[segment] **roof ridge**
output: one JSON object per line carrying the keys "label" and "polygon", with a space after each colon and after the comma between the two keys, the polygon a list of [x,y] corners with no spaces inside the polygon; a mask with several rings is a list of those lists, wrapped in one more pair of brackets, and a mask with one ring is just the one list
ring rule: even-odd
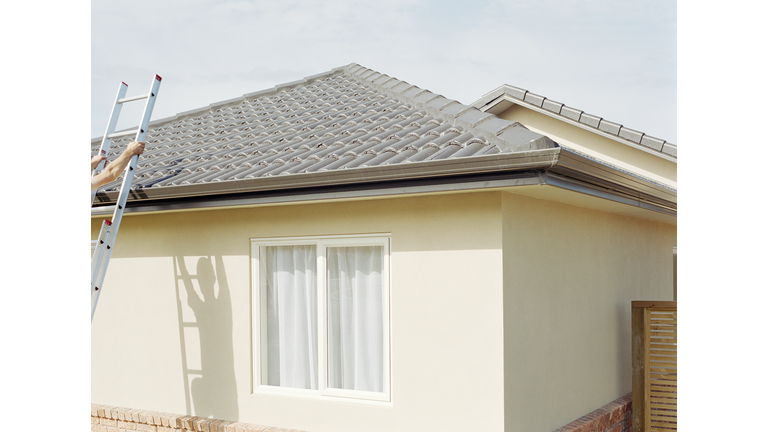
{"label": "roof ridge", "polygon": [[507,96],[523,103],[531,105],[572,122],[591,128],[625,141],[654,150],[677,159],[677,145],[661,139],[653,137],[642,132],[628,128],[595,115],[589,114],[582,110],[576,109],[521,88],[505,84],[487,93],[471,105],[475,108],[481,108],[502,97]]}
{"label": "roof ridge", "polygon": [[485,113],[474,107],[461,104],[457,101],[418,87],[407,82],[372,70],[355,63],[352,63],[342,68],[345,75],[380,92],[412,105],[435,118],[448,122],[455,127],[462,127],[465,131],[484,137],[489,143],[497,145],[502,151],[523,151],[559,147],[556,143],[546,136],[529,130],[519,123],[502,119],[490,113]]}
{"label": "roof ridge", "polygon": [[[189,116],[206,112],[220,106],[244,100],[251,97],[261,97],[281,93],[279,92],[310,83],[314,81],[336,75],[342,73],[345,66],[334,68],[328,71],[308,76],[301,79],[275,85],[271,88],[244,94],[238,97],[212,103],[206,106],[178,113],[174,115],[150,121],[149,126],[175,121],[183,118]],[[101,141],[103,136],[93,137],[91,142]]]}

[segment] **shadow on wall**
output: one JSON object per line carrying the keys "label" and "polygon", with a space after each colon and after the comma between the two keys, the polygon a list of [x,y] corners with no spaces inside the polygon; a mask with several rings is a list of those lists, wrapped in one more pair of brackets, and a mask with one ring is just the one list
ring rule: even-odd
{"label": "shadow on wall", "polygon": [[[232,307],[230,293],[222,258],[215,257],[215,269],[210,257],[200,257],[197,262],[195,275],[189,275],[183,256],[176,256],[175,263],[176,289],[182,362],[187,414],[218,419],[235,421],[239,420],[234,364],[232,325]],[[197,281],[197,291],[193,281]]]}

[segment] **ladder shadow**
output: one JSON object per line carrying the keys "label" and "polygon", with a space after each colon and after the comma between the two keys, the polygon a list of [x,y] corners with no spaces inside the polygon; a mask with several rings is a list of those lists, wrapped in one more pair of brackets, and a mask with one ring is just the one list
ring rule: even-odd
{"label": "ladder shadow", "polygon": [[187,269],[183,256],[176,256],[174,260],[179,331],[186,409],[188,415],[236,421],[239,419],[239,414],[234,366],[232,323],[232,307],[230,293],[222,257],[216,255],[213,262],[210,257],[199,257],[196,266],[196,274],[191,275]]}

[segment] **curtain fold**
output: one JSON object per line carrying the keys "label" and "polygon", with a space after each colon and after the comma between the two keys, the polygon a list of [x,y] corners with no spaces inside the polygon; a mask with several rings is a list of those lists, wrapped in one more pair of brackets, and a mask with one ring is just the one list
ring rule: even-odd
{"label": "curtain fold", "polygon": [[317,308],[316,251],[314,246],[308,245],[265,247],[265,264],[267,292],[268,385],[309,389],[318,389],[317,370],[318,366],[317,317]]}
{"label": "curtain fold", "polygon": [[329,327],[328,344],[328,386],[334,388],[379,392],[383,392],[383,355],[384,345],[383,312],[383,280],[382,276],[383,246],[364,246],[362,247],[328,247],[327,253],[328,301],[328,323]]}

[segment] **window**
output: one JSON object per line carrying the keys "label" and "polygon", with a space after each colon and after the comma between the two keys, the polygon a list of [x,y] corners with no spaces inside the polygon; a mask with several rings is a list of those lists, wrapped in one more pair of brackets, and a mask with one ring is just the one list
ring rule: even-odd
{"label": "window", "polygon": [[323,396],[332,396],[389,401],[389,239],[381,236],[347,236],[327,238],[252,239],[254,295],[254,388],[264,391]]}

